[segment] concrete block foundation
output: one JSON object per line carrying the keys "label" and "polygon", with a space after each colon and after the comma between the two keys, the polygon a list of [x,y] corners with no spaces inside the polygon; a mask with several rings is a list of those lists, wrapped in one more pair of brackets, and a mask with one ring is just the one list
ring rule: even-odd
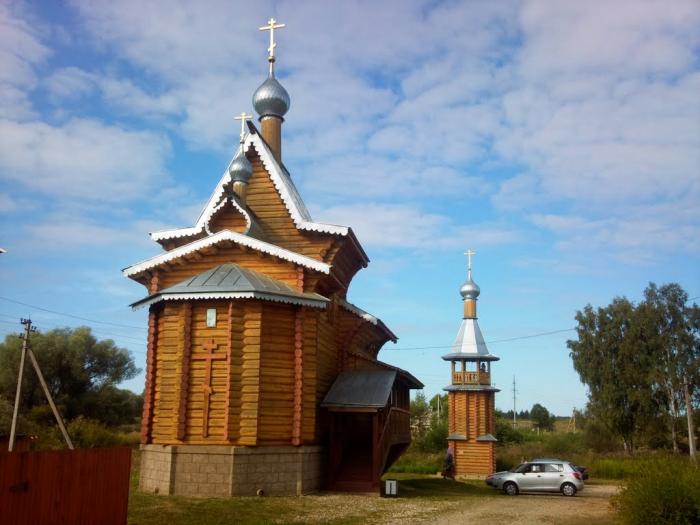
{"label": "concrete block foundation", "polygon": [[186,445],[141,445],[141,470],[139,487],[142,491],[161,494],[209,497],[244,496],[256,495],[259,489],[266,495],[299,495],[318,491],[321,485],[322,459],[322,447],[312,446],[239,447],[233,446]]}

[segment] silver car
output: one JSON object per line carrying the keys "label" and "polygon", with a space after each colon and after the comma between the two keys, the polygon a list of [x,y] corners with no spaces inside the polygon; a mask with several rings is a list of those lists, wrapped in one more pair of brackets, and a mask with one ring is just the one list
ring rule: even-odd
{"label": "silver car", "polygon": [[570,463],[562,460],[540,460],[524,463],[509,471],[498,472],[489,476],[486,480],[486,484],[495,488],[502,490],[508,495],[516,495],[522,492],[560,492],[566,496],[573,496],[579,491],[584,490],[584,484],[581,473]]}

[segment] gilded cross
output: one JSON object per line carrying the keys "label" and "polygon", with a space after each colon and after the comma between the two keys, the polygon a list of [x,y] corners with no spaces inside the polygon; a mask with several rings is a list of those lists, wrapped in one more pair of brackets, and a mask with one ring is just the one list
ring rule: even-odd
{"label": "gilded cross", "polygon": [[210,399],[214,391],[211,384],[212,380],[212,375],[213,361],[227,359],[226,355],[214,353],[218,346],[213,338],[204,343],[203,348],[208,353],[202,354],[194,355],[191,360],[201,360],[205,361],[205,378],[202,386],[204,406],[203,407],[203,416],[202,437],[208,437]]}
{"label": "gilded cross", "polygon": [[269,54],[268,56],[268,60],[270,64],[270,74],[274,73],[273,72],[273,67],[275,60],[275,52],[276,44],[274,40],[274,30],[277,29],[284,28],[286,24],[280,24],[273,18],[268,19],[268,25],[258,28],[262,31],[270,31],[270,45],[268,49]]}
{"label": "gilded cross", "polygon": [[253,116],[249,115],[248,115],[244,112],[243,111],[240,115],[235,117],[235,120],[241,120],[241,124],[240,143],[243,144],[245,136],[245,125],[246,121],[251,120]]}
{"label": "gilded cross", "polygon": [[476,255],[476,252],[470,249],[468,251],[464,253],[468,258],[468,269],[471,274],[472,266],[472,256]]}

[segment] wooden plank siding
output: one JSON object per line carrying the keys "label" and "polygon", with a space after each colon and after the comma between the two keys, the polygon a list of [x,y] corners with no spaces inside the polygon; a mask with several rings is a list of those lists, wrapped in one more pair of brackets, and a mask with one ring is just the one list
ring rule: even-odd
{"label": "wooden plank siding", "polygon": [[221,264],[230,263],[238,264],[243,267],[263,273],[274,279],[281,281],[296,288],[297,278],[296,264],[234,244],[220,248],[215,253],[211,253],[199,259],[186,261],[186,264],[171,264],[168,269],[161,270],[160,289],[174,285]]}
{"label": "wooden plank siding", "polygon": [[249,155],[253,168],[253,174],[248,184],[246,205],[254,212],[264,233],[264,239],[268,242],[308,256],[318,260],[323,260],[323,257],[332,244],[334,236],[327,234],[322,234],[311,232],[303,232],[297,229],[281,197],[257,155]]}
{"label": "wooden plank siding", "polygon": [[[186,406],[186,430],[184,439],[188,444],[206,443],[210,444],[225,442],[227,433],[225,427],[228,392],[228,375],[226,359],[211,361],[211,386],[213,391],[209,397],[208,437],[202,437],[204,419],[205,397],[204,389],[207,361],[200,357],[206,353],[205,343],[213,340],[217,346],[214,353],[226,358],[229,339],[228,318],[228,301],[194,301],[192,309],[191,338],[191,352],[189,362],[188,388]],[[206,313],[208,308],[216,308],[216,327],[206,327]]]}
{"label": "wooden plank siding", "polygon": [[175,434],[175,426],[177,418],[179,387],[179,375],[182,355],[180,346],[181,330],[180,321],[182,304],[166,303],[158,317],[157,323],[158,329],[158,336],[156,346],[156,363],[154,397],[153,416],[150,441],[154,443],[169,443],[173,441]]}
{"label": "wooden plank siding", "polygon": [[238,444],[252,446],[258,445],[258,437],[261,379],[261,355],[262,305],[260,301],[245,302],[242,357],[241,378],[241,401],[239,435]]}
{"label": "wooden plank siding", "polygon": [[228,230],[240,233],[244,233],[247,227],[247,223],[245,218],[242,213],[229,202],[210,219],[209,229],[213,234],[223,230]]}
{"label": "wooden plank siding", "polygon": [[260,385],[259,444],[290,444],[292,437],[294,398],[294,352],[295,330],[295,308],[289,305],[280,305],[272,303],[264,303],[262,309],[262,319]]}

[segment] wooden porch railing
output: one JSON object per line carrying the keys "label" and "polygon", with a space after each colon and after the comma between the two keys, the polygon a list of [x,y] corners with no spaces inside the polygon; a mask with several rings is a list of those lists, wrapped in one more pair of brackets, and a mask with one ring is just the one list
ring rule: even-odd
{"label": "wooden porch railing", "polygon": [[407,410],[391,407],[388,413],[382,418],[384,422],[381,433],[378,448],[379,458],[377,478],[383,472],[390,452],[391,446],[397,444],[410,443],[411,439],[410,432],[410,414]]}
{"label": "wooden porch railing", "polygon": [[491,384],[490,375],[488,372],[480,371],[455,371],[452,376],[452,384],[474,384],[489,385]]}

